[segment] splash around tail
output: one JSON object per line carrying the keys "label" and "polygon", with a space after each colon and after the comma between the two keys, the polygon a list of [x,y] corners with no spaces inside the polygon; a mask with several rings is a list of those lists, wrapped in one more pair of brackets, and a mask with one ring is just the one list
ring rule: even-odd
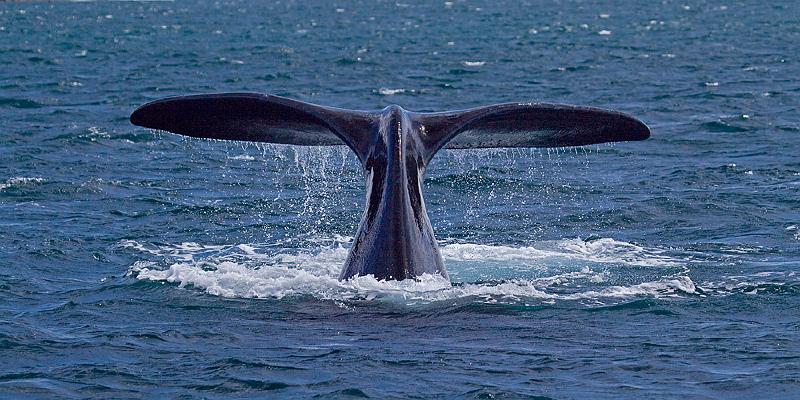
{"label": "splash around tail", "polygon": [[434,113],[409,112],[395,105],[376,111],[357,111],[321,106],[277,96],[248,93],[223,93],[166,98],[148,103],[135,110],[130,118],[132,124],[193,137],[316,146],[346,145],[356,153],[364,169],[366,180],[366,209],[340,277],[342,281],[357,276],[372,275],[379,280],[401,280],[434,273],[448,278],[425,206],[421,188],[426,166],[440,148],[555,147],[578,146],[608,142],[645,140],[651,133],[644,123],[626,114],[596,108],[544,103],[508,103],[457,111]]}

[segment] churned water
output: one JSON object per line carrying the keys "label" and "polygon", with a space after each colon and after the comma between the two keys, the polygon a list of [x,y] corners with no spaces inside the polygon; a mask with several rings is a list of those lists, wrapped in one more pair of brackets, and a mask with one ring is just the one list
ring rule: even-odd
{"label": "churned water", "polygon": [[[639,2],[583,1],[281,2],[188,0],[175,2],[3,2],[0,9],[0,398],[711,398],[797,398],[800,394],[800,77],[800,7],[796,1],[759,2],[730,0]],[[654,132],[648,141],[554,150],[520,149],[444,151],[435,158],[425,182],[426,202],[453,283],[427,275],[418,281],[379,282],[367,276],[342,283],[336,279],[363,209],[363,179],[355,159],[346,148],[298,148],[189,139],[131,126],[127,117],[137,105],[163,96],[219,91],[265,92],[343,108],[374,109],[393,103],[418,111],[457,109],[509,101],[552,101],[619,109],[643,119]]]}

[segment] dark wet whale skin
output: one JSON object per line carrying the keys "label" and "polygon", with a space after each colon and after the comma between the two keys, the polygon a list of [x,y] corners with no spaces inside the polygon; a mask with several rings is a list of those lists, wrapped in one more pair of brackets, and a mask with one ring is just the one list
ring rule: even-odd
{"label": "dark wet whale skin", "polygon": [[352,247],[339,279],[348,279],[355,276],[372,275],[379,280],[399,280],[418,277],[425,273],[441,275],[448,278],[427,213],[421,190],[426,164],[425,147],[419,135],[418,124],[414,123],[407,112],[395,104],[382,110],[379,121],[372,131],[372,145],[364,161],[366,181],[366,208]]}

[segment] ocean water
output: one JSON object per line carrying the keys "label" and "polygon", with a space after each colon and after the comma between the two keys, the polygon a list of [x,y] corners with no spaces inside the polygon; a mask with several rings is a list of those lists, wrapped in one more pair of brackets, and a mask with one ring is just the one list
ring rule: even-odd
{"label": "ocean water", "polygon": [[[528,398],[549,399],[616,398],[800,398],[800,5],[793,1],[490,1],[184,1],[170,2],[1,2],[0,12],[0,399],[211,398]],[[265,92],[343,108],[374,109],[395,103],[416,111],[450,110],[510,101],[549,101],[614,108],[642,118],[653,131],[649,141],[562,149],[452,150],[436,155],[424,185],[428,209],[452,282],[425,275],[420,281],[380,282],[366,276],[342,283],[336,280],[363,210],[363,178],[354,156],[344,147],[309,148],[190,139],[131,126],[127,117],[136,106],[164,96],[223,91]]]}

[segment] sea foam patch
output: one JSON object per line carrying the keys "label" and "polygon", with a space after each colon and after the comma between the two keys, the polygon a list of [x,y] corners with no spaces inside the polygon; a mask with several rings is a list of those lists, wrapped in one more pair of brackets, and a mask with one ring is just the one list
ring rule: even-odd
{"label": "sea foam patch", "polygon": [[[334,245],[314,250],[279,248],[265,244],[209,245],[186,243],[170,245],[148,245],[133,241],[123,241],[119,245],[148,255],[152,260],[135,262],[129,269],[129,274],[141,280],[169,282],[182,287],[192,287],[216,296],[254,298],[283,298],[287,296],[312,296],[320,299],[341,301],[371,299],[384,299],[418,303],[470,298],[489,303],[509,303],[537,301],[552,303],[556,301],[585,300],[595,302],[640,296],[664,297],[698,293],[696,285],[686,274],[686,268],[664,268],[679,265],[681,260],[671,258],[662,251],[609,239],[600,239],[590,242],[574,239],[539,243],[528,247],[495,246],[478,244],[450,244],[440,247],[443,257],[455,279],[453,285],[449,280],[437,275],[424,275],[417,280],[379,281],[370,275],[339,282],[338,277],[349,251],[345,244],[352,238],[338,237],[323,241]],[[656,279],[643,282],[628,282],[616,268],[654,268]],[[471,279],[468,270],[483,267],[489,279]]]}
{"label": "sea foam patch", "polygon": [[12,177],[0,183],[0,190],[4,190],[4,189],[17,186],[21,186],[33,184],[38,184],[44,182],[44,179],[39,177]]}
{"label": "sea foam patch", "polygon": [[602,238],[589,241],[578,239],[542,242],[535,246],[527,247],[494,246],[475,244],[452,244],[444,246],[441,250],[443,257],[457,261],[473,260],[496,261],[515,261],[538,260],[550,258],[562,258],[600,263],[615,263],[629,265],[652,266],[675,266],[679,264],[677,260],[666,255],[664,250],[652,248],[645,248],[637,245],[608,238]]}

